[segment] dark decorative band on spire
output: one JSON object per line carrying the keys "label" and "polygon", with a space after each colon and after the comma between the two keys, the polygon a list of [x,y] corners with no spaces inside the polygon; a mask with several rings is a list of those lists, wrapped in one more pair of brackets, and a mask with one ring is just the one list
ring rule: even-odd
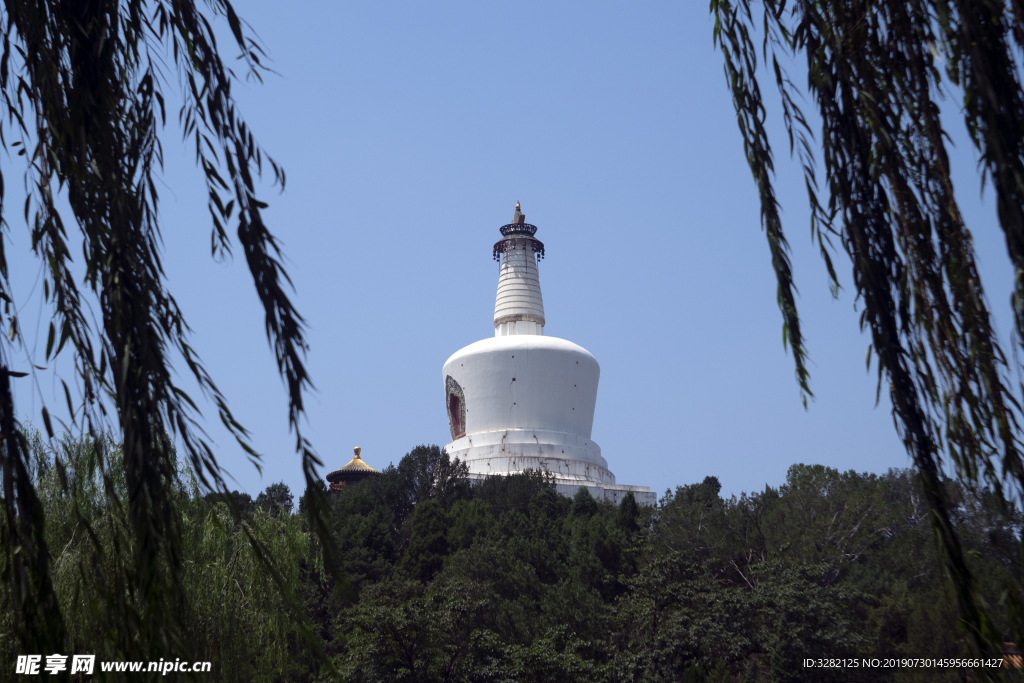
{"label": "dark decorative band on spire", "polygon": [[[501,255],[506,253],[510,248],[514,249],[516,240],[514,237],[508,237],[495,243],[493,247],[493,257],[495,261],[500,261]],[[537,257],[538,261],[543,259],[545,255],[545,247],[543,243],[535,238],[527,237],[532,244],[532,251]],[[535,226],[526,226],[535,229],[536,230]]]}
{"label": "dark decorative band on spire", "polygon": [[516,236],[526,236],[533,237],[537,231],[537,227],[531,224],[521,223],[511,223],[503,226],[500,229],[501,234],[505,237]]}
{"label": "dark decorative band on spire", "polygon": [[499,229],[504,239],[494,244],[493,257],[495,261],[500,261],[502,254],[506,254],[511,249],[515,249],[519,238],[531,241],[533,253],[537,255],[538,261],[544,258],[544,244],[534,237],[538,227],[525,223],[525,215],[521,211],[521,205],[517,200],[512,223],[504,225]]}

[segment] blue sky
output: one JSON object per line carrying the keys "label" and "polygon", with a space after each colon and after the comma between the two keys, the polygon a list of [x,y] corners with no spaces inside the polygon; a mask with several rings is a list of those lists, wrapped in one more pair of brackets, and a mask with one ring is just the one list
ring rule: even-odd
{"label": "blue sky", "polygon": [[[769,255],[718,51],[714,51],[707,3],[374,2],[306,3],[239,2],[236,8],[262,38],[278,75],[237,88],[241,107],[261,143],[287,169],[288,188],[279,196],[267,184],[268,222],[284,243],[299,309],[309,322],[309,365],[317,390],[309,399],[307,433],[330,470],[347,462],[357,444],[367,462],[380,469],[421,443],[443,445],[448,439],[441,366],[453,351],[494,333],[491,321],[498,273],[490,251],[517,200],[548,249],[540,270],[549,334],[576,342],[594,353],[602,369],[593,436],[620,483],[647,485],[659,492],[715,474],[728,494],[779,485],[793,462],[874,472],[908,465],[884,396],[875,408],[875,378],[864,369],[868,337],[859,332],[846,256],[835,257],[844,291],[833,301],[809,228],[802,177],[789,156],[777,106],[769,110],[779,157],[778,189],[793,255],[816,398],[805,411],[783,343]],[[218,455],[241,489],[254,494],[280,479],[301,493],[303,475],[287,428],[286,397],[263,333],[261,311],[242,258],[219,264],[209,258],[210,223],[202,181],[170,117],[162,211],[169,283],[195,332],[194,343],[265,459],[262,479],[207,412]],[[957,146],[953,156],[958,195],[974,235],[997,325],[1008,333],[1011,273],[991,201],[981,201],[973,153],[951,102],[946,124]],[[24,321],[40,307],[21,211],[9,211],[12,278]],[[52,406],[63,402],[51,377],[34,390],[18,385],[18,410],[37,423],[40,400]],[[19,158],[4,157],[4,173],[20,172]],[[14,189],[8,206],[20,207]]]}

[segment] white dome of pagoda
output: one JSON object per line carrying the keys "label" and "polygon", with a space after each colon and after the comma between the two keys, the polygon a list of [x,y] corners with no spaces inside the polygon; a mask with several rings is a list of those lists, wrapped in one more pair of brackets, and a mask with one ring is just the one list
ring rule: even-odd
{"label": "white dome of pagoda", "polygon": [[468,463],[471,472],[482,475],[505,473],[529,469],[546,470],[560,478],[615,484],[615,478],[608,469],[599,447],[591,438],[600,369],[596,359],[582,347],[565,340],[537,335],[516,335],[485,339],[462,349],[449,358],[443,369],[449,401],[449,418],[454,440],[446,447],[449,454]]}

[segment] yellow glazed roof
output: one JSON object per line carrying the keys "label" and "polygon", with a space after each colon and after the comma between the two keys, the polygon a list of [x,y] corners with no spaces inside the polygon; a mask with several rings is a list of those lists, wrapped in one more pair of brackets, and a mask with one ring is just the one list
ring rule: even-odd
{"label": "yellow glazed roof", "polygon": [[380,474],[377,470],[365,463],[360,457],[361,447],[354,447],[354,457],[347,464],[328,475],[328,480],[331,475],[345,473],[371,473]]}

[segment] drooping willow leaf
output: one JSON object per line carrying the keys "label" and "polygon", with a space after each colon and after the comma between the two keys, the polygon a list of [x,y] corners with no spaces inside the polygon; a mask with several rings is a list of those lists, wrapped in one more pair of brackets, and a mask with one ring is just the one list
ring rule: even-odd
{"label": "drooping willow leaf", "polygon": [[[259,456],[189,342],[189,329],[167,285],[161,261],[159,199],[155,185],[162,161],[160,134],[166,123],[165,89],[180,85],[182,105],[177,117],[184,137],[194,143],[197,163],[204,173],[213,223],[212,246],[218,255],[240,247],[265,312],[265,330],[288,390],[290,423],[309,487],[309,516],[326,549],[330,548],[315,468],[321,464],[300,428],[305,391],[312,386],[305,365],[304,323],[290,298],[279,245],[264,222],[256,185],[265,170],[283,188],[285,172],[262,150],[236,107],[231,90],[238,76],[226,67],[204,9],[191,0],[93,0],[86,2],[39,2],[7,0],[0,11],[0,144],[26,162],[27,201],[23,207],[34,253],[43,265],[45,296],[54,317],[45,355],[72,348],[81,400],[76,403],[64,384],[69,411],[80,428],[95,436],[112,427],[123,441],[124,494],[113,485],[101,453],[97,459],[112,504],[126,507],[129,528],[107,548],[119,568],[97,611],[99,628],[108,634],[108,659],[155,659],[172,654],[183,638],[177,625],[181,579],[181,527],[172,492],[178,474],[171,463],[172,440],[177,441],[199,479],[209,488],[227,492],[223,472],[200,426],[195,403],[174,381],[170,360],[177,352],[204,393],[217,407],[220,420],[258,466]],[[5,577],[13,592],[23,647],[28,652],[65,652],[62,620],[48,572],[43,518],[32,483],[24,439],[15,419],[10,382],[21,340],[15,310],[4,308],[6,338],[0,349],[0,469],[3,477]],[[247,76],[261,77],[264,53],[228,0],[209,0],[206,14],[225,16]],[[84,280],[77,280],[72,269],[72,235],[83,240]],[[5,253],[0,250],[0,301],[11,303]],[[280,576],[257,538],[249,540],[272,577]],[[0,175],[0,227],[7,231],[9,207],[2,203],[3,179]],[[58,197],[66,198],[72,220],[65,224]],[[96,319],[86,306],[89,296],[100,301]],[[44,424],[53,438],[50,413],[43,413]],[[233,221],[237,242],[228,235]]]}
{"label": "drooping willow leaf", "polygon": [[[1024,16],[1020,0],[711,0],[715,44],[721,49],[747,157],[761,197],[762,217],[779,285],[780,302],[802,389],[806,390],[805,350],[792,297],[793,281],[772,184],[774,155],[766,132],[764,99],[758,85],[759,68],[769,66],[781,96],[791,150],[799,150],[811,207],[812,229],[837,287],[826,243],[835,237],[851,261],[856,297],[864,305],[860,324],[872,334],[869,353],[877,362],[880,392],[887,387],[896,427],[924,485],[935,531],[957,594],[962,623],[981,652],[995,652],[1003,634],[1024,639],[1024,594],[1018,581],[1007,585],[1012,634],[995,633],[990,603],[975,588],[954,524],[944,474],[953,473],[971,490],[993,491],[1009,511],[1024,495],[1024,465],[1021,460],[1020,399],[1010,379],[1018,367],[1006,357],[995,334],[968,228],[957,206],[938,101],[946,92],[962,98],[964,122],[980,154],[982,174],[991,180],[1008,254],[1017,274],[1012,297],[1018,343],[1024,342],[1024,104],[1018,56],[1024,45]],[[797,103],[806,93],[822,122],[818,140]],[[806,64],[806,88],[802,93],[779,64]],[[819,203],[819,163],[828,199]]]}

